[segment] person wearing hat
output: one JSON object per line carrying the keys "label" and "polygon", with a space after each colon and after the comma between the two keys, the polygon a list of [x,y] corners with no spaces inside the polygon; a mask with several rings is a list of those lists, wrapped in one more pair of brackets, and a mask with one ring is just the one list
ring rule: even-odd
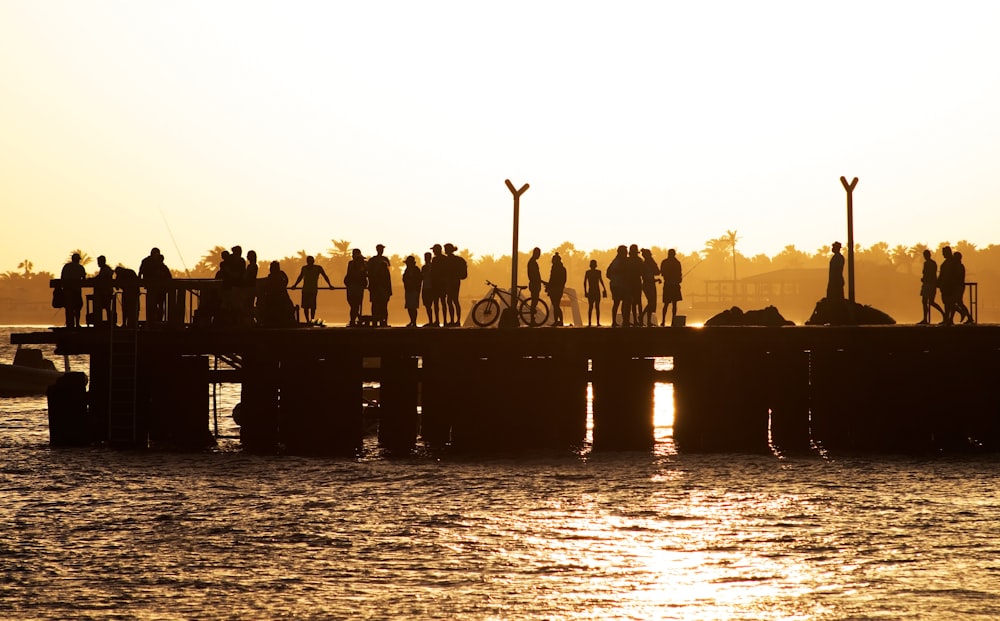
{"label": "person wearing hat", "polygon": [[845,260],[841,252],[841,245],[839,241],[835,241],[832,245],[832,255],[829,264],[829,272],[826,299],[833,301],[835,300],[840,301],[844,301],[844,278],[843,273]]}
{"label": "person wearing hat", "polygon": [[445,243],[444,248],[447,268],[446,270],[445,291],[448,319],[446,326],[457,327],[461,325],[460,280],[467,278],[467,265],[465,259],[455,253],[457,247],[450,243]]}

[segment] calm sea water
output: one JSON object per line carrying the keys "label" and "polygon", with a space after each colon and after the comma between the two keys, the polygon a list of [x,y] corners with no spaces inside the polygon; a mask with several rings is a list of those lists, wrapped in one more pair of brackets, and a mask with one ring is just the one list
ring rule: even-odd
{"label": "calm sea water", "polygon": [[[657,449],[650,453],[550,455],[510,458],[383,459],[372,441],[360,460],[244,456],[234,440],[223,440],[218,451],[196,454],[49,449],[44,399],[2,399],[0,407],[0,618],[23,619],[952,619],[1000,618],[1000,457],[911,459],[897,456],[783,459],[759,455],[680,456],[671,444],[672,392],[667,384],[657,388]],[[234,431],[228,414],[236,395],[219,394],[221,430]],[[10,361],[9,330],[0,330],[0,356]]]}

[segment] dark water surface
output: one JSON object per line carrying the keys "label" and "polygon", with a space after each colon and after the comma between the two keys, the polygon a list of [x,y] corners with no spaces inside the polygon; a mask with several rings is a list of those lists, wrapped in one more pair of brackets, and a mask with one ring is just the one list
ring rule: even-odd
{"label": "dark water surface", "polygon": [[[3,399],[0,407],[0,617],[16,619],[792,619],[1000,619],[1000,457],[818,457],[782,459],[769,455],[677,455],[670,442],[671,394],[667,385],[657,389],[658,448],[652,453],[557,455],[508,458],[383,459],[372,442],[360,460],[247,456],[230,440],[213,453],[190,454],[49,448],[43,399]],[[236,397],[220,395],[221,411]]]}

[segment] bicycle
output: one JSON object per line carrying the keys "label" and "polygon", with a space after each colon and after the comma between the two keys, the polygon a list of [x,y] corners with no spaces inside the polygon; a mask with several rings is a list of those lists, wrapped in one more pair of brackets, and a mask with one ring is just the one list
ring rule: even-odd
{"label": "bicycle", "polygon": [[[488,327],[499,321],[501,314],[501,300],[507,309],[511,308],[511,294],[487,279],[486,284],[492,288],[488,296],[477,302],[472,308],[472,320],[478,327]],[[520,298],[520,291],[528,288],[524,286],[519,286],[519,302],[517,308],[518,317],[524,325],[535,327],[543,325],[549,317],[549,305],[539,298],[533,309],[531,299]]]}

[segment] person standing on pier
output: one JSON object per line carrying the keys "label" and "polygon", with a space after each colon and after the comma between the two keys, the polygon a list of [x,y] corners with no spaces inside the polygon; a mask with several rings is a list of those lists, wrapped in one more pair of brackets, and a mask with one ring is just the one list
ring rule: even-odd
{"label": "person standing on pier", "polygon": [[352,250],[352,258],[347,267],[347,271],[344,278],[344,284],[346,288],[347,299],[350,309],[350,320],[347,327],[356,327],[361,325],[363,295],[368,283],[365,260],[360,250],[356,248]]}
{"label": "person standing on pier", "polygon": [[139,279],[137,273],[133,269],[122,266],[119,266],[114,269],[115,279],[115,286],[122,291],[122,328],[136,328],[138,325],[139,307]]}
{"label": "person standing on pier", "polygon": [[641,249],[641,255],[643,259],[642,284],[642,289],[643,295],[646,299],[646,304],[643,308],[639,320],[639,324],[651,327],[655,325],[655,316],[657,304],[657,294],[656,285],[660,271],[649,249]]}
{"label": "person standing on pier", "polygon": [[601,326],[600,319],[600,304],[602,297],[607,298],[607,289],[604,282],[601,271],[597,268],[597,260],[591,260],[589,264],[590,268],[585,274],[584,285],[584,294],[588,301],[588,327],[592,326],[592,315],[596,314],[597,327]]}
{"label": "person standing on pier", "polygon": [[114,272],[107,264],[105,255],[101,255],[97,257],[98,272],[94,278],[94,319],[96,323],[108,322],[112,325],[116,324],[115,315],[115,303],[113,285]]}
{"label": "person standing on pier", "polygon": [[831,246],[832,254],[829,264],[828,282],[826,299],[830,301],[844,301],[844,277],[843,272],[845,263],[845,259],[841,253],[841,245],[839,241],[835,241]]}
{"label": "person standing on pier", "polygon": [[421,268],[422,280],[422,287],[421,294],[423,303],[426,310],[428,322],[423,327],[438,326],[440,321],[440,311],[439,298],[436,288],[436,279],[433,275],[433,268],[432,264],[433,256],[431,252],[424,252],[424,263]]}
{"label": "person standing on pier", "polygon": [[642,291],[642,282],[643,260],[639,253],[639,249],[637,244],[632,244],[629,248],[628,260],[626,261],[627,287],[630,302],[628,306],[632,325],[642,325],[641,313]]}
{"label": "person standing on pier", "polygon": [[567,278],[567,273],[560,256],[558,252],[555,252],[551,260],[551,266],[547,289],[551,304],[553,317],[553,326],[564,326],[561,302]]}
{"label": "person standing on pier", "polygon": [[80,317],[83,306],[82,289],[83,283],[86,278],[86,272],[81,263],[81,254],[73,253],[69,262],[63,266],[60,276],[60,283],[62,288],[66,327],[75,328],[81,325]]}
{"label": "person standing on pier", "polygon": [[448,311],[448,326],[459,327],[462,321],[461,314],[460,291],[461,281],[467,277],[467,264],[464,258],[456,254],[457,247],[450,243],[446,243],[444,247],[446,262],[445,294]]}
{"label": "person standing on pier", "polygon": [[333,288],[332,284],[322,266],[315,264],[315,258],[311,255],[306,257],[306,265],[302,266],[298,276],[291,288],[296,289],[301,281],[302,287],[301,300],[300,304],[304,314],[305,322],[309,324],[313,323],[316,317],[318,286],[320,276],[326,281],[328,288]]}
{"label": "person standing on pier", "polygon": [[663,304],[660,326],[664,327],[668,308],[671,307],[671,325],[673,325],[677,312],[678,302],[682,300],[681,285],[683,276],[680,262],[676,257],[676,249],[669,249],[667,258],[660,263],[660,272],[663,282],[662,300]]}
{"label": "person standing on pier", "polygon": [[613,300],[612,315],[612,327],[618,327],[617,316],[620,307],[622,307],[622,327],[629,327],[630,323],[629,310],[631,302],[627,298],[627,273],[628,249],[624,244],[617,247],[617,254],[606,270]]}
{"label": "person standing on pier", "polygon": [[172,277],[169,269],[165,264],[164,258],[159,249],[154,246],[148,256],[142,260],[138,274],[139,279],[145,286],[147,293],[147,321],[155,323],[163,321],[165,312],[168,285]]}
{"label": "person standing on pier", "polygon": [[420,268],[416,267],[416,258],[411,255],[406,257],[405,262],[405,267],[402,278],[404,289],[404,305],[408,313],[410,320],[406,327],[417,327],[417,316],[421,299],[421,286],[423,279],[423,275]]}
{"label": "person standing on pier", "polygon": [[529,299],[532,312],[534,314],[540,294],[543,282],[541,278],[538,263],[541,253],[540,247],[535,247],[526,265],[527,272]]}
{"label": "person standing on pier", "polygon": [[388,327],[388,304],[392,294],[390,267],[389,259],[383,255],[385,246],[379,243],[376,247],[377,254],[369,259],[367,265],[368,284],[372,309],[372,323],[374,327]]}
{"label": "person standing on pier", "polygon": [[921,288],[920,292],[922,301],[923,318],[917,325],[925,325],[930,323],[931,308],[935,308],[942,316],[942,322],[945,317],[945,312],[936,302],[937,288],[938,284],[937,265],[935,261],[931,258],[932,254],[929,249],[924,249],[923,253],[924,261],[921,280]]}

